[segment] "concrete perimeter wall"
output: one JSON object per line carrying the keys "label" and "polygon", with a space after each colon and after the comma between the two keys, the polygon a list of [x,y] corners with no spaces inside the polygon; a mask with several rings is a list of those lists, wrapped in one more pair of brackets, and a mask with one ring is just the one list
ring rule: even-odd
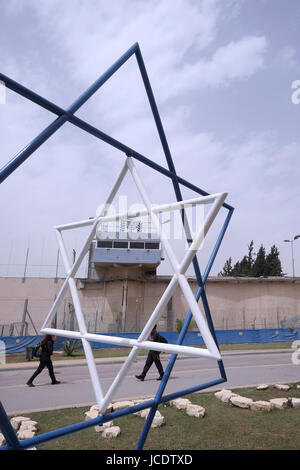
{"label": "concrete perimeter wall", "polygon": [[[221,330],[237,329],[284,328],[290,325],[300,326],[300,278],[232,278],[210,277],[206,285],[206,292],[215,328]],[[108,332],[113,333],[121,331],[134,332],[140,331],[149,317],[170,281],[170,277],[158,276],[154,279],[148,280],[121,279],[95,282],[77,279],[78,293],[90,332]],[[21,322],[24,308],[24,301],[28,299],[28,313],[25,318],[28,325],[27,334],[36,334],[30,322],[32,320],[38,333],[63,283],[63,279],[54,280],[50,278],[27,278],[24,283],[21,278],[0,278],[0,332],[0,336],[9,336],[9,325],[15,322]],[[159,329],[163,331],[171,331],[176,329],[176,320],[185,318],[187,311],[187,305],[179,287],[159,320]],[[77,328],[72,299],[69,292],[65,296],[56,318],[57,328],[73,329]],[[194,292],[198,289],[194,279],[188,279]],[[21,333],[15,330],[13,336]],[[199,304],[203,312],[203,308],[201,300]],[[6,325],[2,331],[1,325]]]}

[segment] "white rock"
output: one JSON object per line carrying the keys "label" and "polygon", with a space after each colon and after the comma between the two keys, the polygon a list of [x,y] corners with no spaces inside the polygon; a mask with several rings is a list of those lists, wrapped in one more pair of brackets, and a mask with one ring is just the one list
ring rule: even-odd
{"label": "white rock", "polygon": [[288,405],[288,398],[278,398],[274,399],[271,399],[270,401],[274,406],[275,408],[279,409],[283,409],[287,407]]}
{"label": "white rock", "polygon": [[113,425],[113,421],[109,421],[102,424],[103,425],[98,425],[94,427],[94,430],[97,432],[104,432],[102,431],[106,428],[112,427]]}
{"label": "white rock", "polygon": [[33,430],[37,431],[37,427],[38,423],[36,421],[30,420],[26,420],[28,421],[22,421],[19,430],[21,431],[29,429],[29,430]]}
{"label": "white rock", "polygon": [[193,416],[197,418],[203,418],[205,414],[205,408],[202,407],[198,405],[192,404],[187,407],[186,412],[189,416]]}
{"label": "white rock", "polygon": [[134,402],[132,401],[124,401],[120,402],[116,402],[112,404],[113,408],[113,411],[115,411],[123,409],[134,405]]}
{"label": "white rock", "polygon": [[85,420],[88,420],[97,418],[99,414],[98,411],[99,410],[94,409],[93,411],[89,411],[85,412]]}
{"label": "white rock", "polygon": [[235,395],[237,396],[233,396],[230,398],[230,402],[234,405],[241,408],[250,408],[250,404],[253,403],[253,400],[246,397],[241,396],[239,395]]}
{"label": "white rock", "polygon": [[120,427],[118,426],[111,426],[113,427],[108,427],[103,429],[102,435],[104,438],[108,438],[117,437],[120,433]]}
{"label": "white rock", "polygon": [[18,416],[17,417],[13,417],[12,420],[16,421],[21,423],[23,421],[27,421],[32,420],[28,417]]}
{"label": "white rock", "polygon": [[112,427],[114,424],[114,422],[113,421],[109,421],[102,424],[103,429],[104,428]]}
{"label": "white rock", "polygon": [[297,384],[296,388],[299,389],[300,389],[300,384]]}
{"label": "white rock", "polygon": [[300,408],[300,399],[298,398],[291,398],[291,403],[293,408]]}
{"label": "white rock", "polygon": [[28,448],[25,450],[37,450],[37,448],[35,447],[30,447],[32,448]]}
{"label": "white rock", "polygon": [[[165,419],[158,410],[157,410],[152,421],[151,426],[152,428],[163,426],[161,425],[165,424]],[[148,408],[135,413],[134,412],[135,415],[145,419],[147,419],[150,409]]]}
{"label": "white rock", "polygon": [[151,424],[151,427],[154,428],[163,426],[165,424],[165,420],[164,416],[160,415],[161,416],[157,416],[155,415],[153,420]]}
{"label": "white rock", "polygon": [[267,401],[255,401],[250,404],[250,409],[253,411],[266,411],[270,412],[274,407],[275,406],[271,403]]}
{"label": "white rock", "polygon": [[30,425],[26,427],[23,427],[21,424],[21,427],[20,427],[18,432],[22,432],[21,433],[26,431],[37,432],[37,426],[31,425]]}
{"label": "white rock", "polygon": [[155,417],[161,417],[162,416],[159,410],[157,410],[155,414]]}
{"label": "white rock", "polygon": [[21,426],[25,426],[23,427],[30,425],[28,426],[33,425],[35,426],[39,423],[33,420],[29,419],[21,422]]}
{"label": "white rock", "polygon": [[12,426],[15,431],[18,430],[22,422],[31,420],[27,417],[18,416],[16,417],[11,418],[10,422],[12,425]]}
{"label": "white rock", "polygon": [[3,434],[1,432],[0,434],[0,446],[2,446],[4,444],[5,440],[5,438]]}
{"label": "white rock", "polygon": [[10,421],[10,422],[14,430],[17,431],[19,428],[21,423],[13,420],[12,418]]}
{"label": "white rock", "polygon": [[221,391],[217,392],[214,394],[216,397],[217,398],[224,402],[229,402],[231,397],[233,396],[237,396],[237,394],[233,393],[231,390],[223,389]]}
{"label": "white rock", "polygon": [[22,431],[18,431],[17,436],[20,440],[26,439],[34,437],[35,433],[34,431],[26,430]]}
{"label": "white rock", "polygon": [[286,391],[290,389],[291,387],[289,385],[279,384],[275,384],[274,387],[275,388],[279,390],[283,390]]}
{"label": "white rock", "polygon": [[188,399],[180,398],[176,398],[178,399],[172,400],[170,402],[170,406],[176,407],[176,408],[180,410],[185,410],[189,404],[190,405],[191,405],[191,401]]}
{"label": "white rock", "polygon": [[99,411],[99,406],[96,404],[91,406],[89,411],[93,412],[94,411]]}
{"label": "white rock", "polygon": [[149,409],[146,409],[139,411],[135,413],[134,414],[141,417],[141,418],[145,418],[146,419],[149,413]]}
{"label": "white rock", "polygon": [[269,385],[265,384],[260,384],[255,388],[258,390],[265,390],[269,388]]}
{"label": "white rock", "polygon": [[[135,413],[134,414],[141,417],[142,418],[147,419],[148,415],[150,411],[150,408],[146,408],[148,409],[144,409]],[[162,416],[160,412],[157,410],[154,416],[154,417],[158,417],[157,418]]]}

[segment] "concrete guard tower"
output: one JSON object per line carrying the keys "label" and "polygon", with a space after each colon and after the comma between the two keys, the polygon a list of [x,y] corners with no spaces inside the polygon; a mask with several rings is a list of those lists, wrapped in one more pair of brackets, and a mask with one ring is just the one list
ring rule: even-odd
{"label": "concrete guard tower", "polygon": [[96,233],[96,237],[91,244],[89,254],[89,258],[88,281],[92,282],[121,279],[136,279],[144,280],[156,278],[156,270],[163,259],[161,245],[158,235],[151,230],[151,223],[147,221],[120,219],[117,223],[100,226]]}

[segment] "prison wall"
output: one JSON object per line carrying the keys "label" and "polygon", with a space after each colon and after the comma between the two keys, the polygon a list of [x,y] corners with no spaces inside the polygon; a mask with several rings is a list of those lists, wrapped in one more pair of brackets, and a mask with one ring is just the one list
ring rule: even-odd
{"label": "prison wall", "polygon": [[[207,280],[205,291],[216,330],[275,328],[288,327],[289,325],[300,326],[300,278],[232,278],[211,277]],[[96,282],[83,279],[76,279],[77,291],[89,332],[137,332],[141,330],[170,282],[170,276],[158,276],[147,280],[122,278]],[[29,335],[38,333],[63,284],[64,279],[39,278],[0,278],[0,336],[19,335],[21,319],[25,318]],[[159,320],[159,329],[172,332],[176,327],[176,319],[185,319],[188,308],[186,301],[179,287],[178,287]],[[68,290],[51,325],[64,329],[78,329],[72,296]],[[198,288],[196,280],[189,277],[189,282],[195,294]],[[200,309],[204,312],[202,302],[199,301]],[[24,306],[27,306],[27,312],[24,318]]]}

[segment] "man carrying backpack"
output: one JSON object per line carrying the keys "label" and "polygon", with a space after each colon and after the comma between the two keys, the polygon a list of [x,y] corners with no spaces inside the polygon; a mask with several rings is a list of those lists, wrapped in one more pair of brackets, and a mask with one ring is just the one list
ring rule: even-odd
{"label": "man carrying backpack", "polygon": [[[144,379],[148,371],[154,362],[157,368],[159,373],[159,378],[158,376],[157,380],[161,380],[164,374],[164,372],[160,359],[160,351],[153,350],[149,350],[145,365],[141,374],[134,376],[139,380],[144,381]],[[158,333],[156,329],[158,325],[155,325],[149,337],[150,341],[167,343],[167,340]]]}
{"label": "man carrying backpack", "polygon": [[33,381],[42,371],[46,366],[48,369],[48,371],[53,384],[59,384],[61,381],[57,381],[54,373],[53,366],[51,359],[51,355],[53,354],[53,346],[56,336],[54,335],[45,335],[40,345],[40,352],[37,357],[39,357],[40,363],[37,369],[27,382],[28,387],[34,387]]}

